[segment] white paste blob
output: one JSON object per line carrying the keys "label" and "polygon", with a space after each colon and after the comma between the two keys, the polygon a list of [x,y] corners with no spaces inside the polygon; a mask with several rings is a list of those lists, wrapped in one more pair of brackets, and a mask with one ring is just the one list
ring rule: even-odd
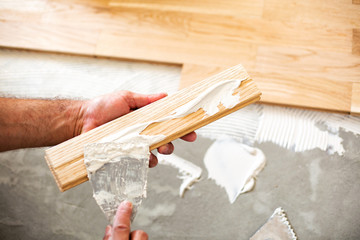
{"label": "white paste blob", "polygon": [[228,195],[230,203],[234,203],[239,194],[250,191],[252,190],[255,184],[255,178],[260,171],[264,168],[266,161],[265,156],[260,149],[250,147],[239,142],[231,138],[223,138],[214,142],[207,151],[204,160],[205,165],[208,171],[208,177],[214,180],[219,186],[224,187]]}
{"label": "white paste blob", "polygon": [[[110,155],[108,152],[103,152],[103,158],[99,159],[100,158],[91,158],[89,159],[85,158],[84,162],[89,173],[94,173],[104,165],[107,163],[116,162],[118,158],[116,157],[130,157],[135,159],[137,158],[139,159],[147,157],[150,155],[149,148],[154,143],[162,141],[166,136],[162,135],[146,136],[148,135],[140,135],[135,131],[133,132],[129,132],[129,135],[125,135],[121,132],[116,135],[114,135],[118,138],[113,138],[112,141],[105,141],[105,138],[97,143],[103,143],[112,142],[121,143],[121,152],[120,150]],[[92,148],[87,148],[90,153]],[[117,137],[122,135],[123,137]],[[133,129],[138,129],[137,127]]]}
{"label": "white paste blob", "polygon": [[220,103],[226,108],[231,108],[238,104],[241,98],[237,95],[233,95],[235,89],[239,87],[241,83],[244,79],[232,79],[230,80],[225,80],[218,83],[210,87],[203,92],[197,97],[191,101],[176,109],[173,114],[177,116],[185,116],[191,113],[196,111],[201,108],[206,112],[206,114],[210,116],[215,114],[219,111],[218,106]]}
{"label": "white paste blob", "polygon": [[[133,147],[133,151],[131,148],[122,154],[125,157],[127,153],[136,154],[137,149],[136,145],[140,143],[147,145],[148,149],[152,145],[161,141],[167,137],[163,135],[159,135],[149,136],[140,134],[146,127],[155,122],[162,122],[171,119],[183,117],[196,111],[201,108],[205,111],[207,115],[213,115],[219,111],[218,106],[220,103],[227,108],[231,108],[240,102],[240,97],[237,95],[233,95],[235,89],[239,87],[241,83],[244,79],[233,79],[222,81],[210,87],[200,94],[196,98],[189,102],[178,108],[170,115],[152,122],[151,121],[142,123],[135,124],[112,134],[101,139],[99,143],[111,142],[124,143]],[[85,160],[88,171],[94,172],[108,162],[104,160],[101,162],[97,161],[93,162],[89,160]]]}
{"label": "white paste blob", "polygon": [[198,166],[189,161],[182,158],[174,154],[169,155],[157,154],[159,164],[171,166],[177,168],[179,171],[180,176],[179,177],[183,181],[180,187],[179,192],[180,197],[183,197],[184,193],[187,189],[190,189],[192,185],[196,182],[197,182],[201,175],[202,171],[202,169]]}

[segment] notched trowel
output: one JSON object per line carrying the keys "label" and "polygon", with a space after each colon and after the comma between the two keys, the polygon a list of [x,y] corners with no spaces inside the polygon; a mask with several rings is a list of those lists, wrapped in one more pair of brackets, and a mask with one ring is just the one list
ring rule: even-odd
{"label": "notched trowel", "polygon": [[294,231],[287,218],[284,210],[280,207],[276,209],[272,215],[268,220],[250,239],[251,240],[297,240],[297,237]]}
{"label": "notched trowel", "polygon": [[106,216],[109,222],[112,223],[118,207],[122,201],[127,200],[133,203],[133,209],[131,221],[135,218],[136,212],[142,201],[146,196],[147,175],[149,163],[149,150],[148,146],[142,146],[140,143],[135,146],[123,143],[108,142],[110,143],[96,143],[84,145],[84,153],[85,163],[87,166],[88,176],[93,188],[93,196],[100,207]]}

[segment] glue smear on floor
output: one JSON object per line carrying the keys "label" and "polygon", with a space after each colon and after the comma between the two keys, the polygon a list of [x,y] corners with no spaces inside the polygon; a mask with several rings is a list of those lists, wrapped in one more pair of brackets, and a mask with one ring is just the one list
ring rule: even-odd
{"label": "glue smear on floor", "polygon": [[180,187],[179,192],[180,197],[183,197],[185,192],[187,189],[191,189],[191,186],[200,179],[202,173],[202,169],[198,166],[189,161],[174,154],[170,155],[165,155],[157,153],[158,161],[159,159],[159,164],[170,166],[171,166],[178,169],[179,171],[179,178],[183,181]]}
{"label": "glue smear on floor", "polygon": [[292,150],[296,152],[301,152],[318,148],[331,154],[335,153],[342,155],[345,151],[342,144],[343,140],[339,134],[340,129],[360,135],[360,117],[356,117],[348,115],[298,109],[293,108],[253,104],[198,130],[198,134],[215,140],[223,136],[229,136],[241,142],[251,146],[255,143],[272,142],[284,148]]}
{"label": "glue smear on floor", "polygon": [[284,148],[292,150],[296,152],[301,152],[318,148],[331,154],[344,154],[345,150],[342,144],[343,140],[339,134],[340,129],[360,135],[360,118],[343,114],[337,114],[282,107],[253,104],[202,128],[196,132],[200,135],[215,140],[214,144],[208,149],[204,159],[205,165],[208,171],[208,177],[214,180],[219,186],[224,187],[231,203],[233,203],[239,195],[253,189],[255,178],[265,166],[265,157],[261,150],[252,147],[254,143],[272,142]]}
{"label": "glue smear on floor", "polygon": [[204,162],[208,172],[208,176],[210,179],[214,179],[217,184],[225,188],[230,202],[234,203],[238,195],[252,190],[255,184],[255,177],[265,166],[266,161],[263,152],[259,149],[242,144],[231,138],[225,138],[215,141],[209,148],[204,158]]}

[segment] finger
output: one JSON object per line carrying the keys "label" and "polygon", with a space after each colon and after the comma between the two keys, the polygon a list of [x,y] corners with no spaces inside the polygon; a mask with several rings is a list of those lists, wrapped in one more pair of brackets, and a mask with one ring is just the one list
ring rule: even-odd
{"label": "finger", "polygon": [[135,230],[137,231],[133,231],[131,234],[131,238],[129,239],[134,240],[148,240],[148,234],[145,232],[141,230]]}
{"label": "finger", "polygon": [[194,132],[192,132],[180,138],[183,140],[190,142],[194,142],[196,140],[197,136],[198,135]]}
{"label": "finger", "polygon": [[171,142],[169,143],[168,143],[159,147],[158,150],[159,153],[164,154],[171,154],[174,150],[174,146]]}
{"label": "finger", "polygon": [[153,154],[151,152],[149,162],[149,167],[152,168],[156,166],[158,162],[158,161],[157,157]]}
{"label": "finger", "polygon": [[110,240],[111,236],[112,229],[110,225],[109,224],[106,228],[104,238],[103,236],[103,240]]}
{"label": "finger", "polygon": [[117,210],[112,229],[112,235],[113,239],[122,240],[128,240],[130,235],[130,223],[131,225],[130,219],[132,211],[132,203],[128,201],[123,201],[120,205]]}
{"label": "finger", "polygon": [[157,93],[159,94],[155,94],[147,95],[148,97],[149,102],[151,103],[159,100],[169,95],[166,94],[168,93]]}
{"label": "finger", "polygon": [[125,98],[130,108],[133,109],[141,108],[142,107],[158,100],[167,96],[167,94],[166,93],[152,94],[148,95],[135,93],[131,92],[127,92]]}

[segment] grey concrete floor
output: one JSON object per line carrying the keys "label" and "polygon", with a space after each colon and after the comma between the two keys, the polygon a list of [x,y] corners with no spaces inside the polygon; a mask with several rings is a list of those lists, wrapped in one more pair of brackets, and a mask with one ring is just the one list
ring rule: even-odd
{"label": "grey concrete floor", "polygon": [[[281,148],[271,143],[266,143],[255,146],[262,149],[267,157],[267,166],[258,176],[255,189],[251,192],[239,196],[234,204],[230,204],[224,189],[219,187],[211,180],[207,179],[207,174],[202,160],[206,150],[212,141],[201,137],[194,143],[176,142],[176,154],[193,162],[204,169],[202,180],[194,185],[193,189],[186,192],[184,198],[177,196],[181,180],[176,177],[178,173],[176,169],[168,166],[159,165],[149,171],[148,197],[143,203],[133,224],[133,229],[143,229],[150,235],[150,239],[248,239],[263,224],[276,208],[280,206],[285,209],[299,239],[360,239],[360,223],[360,159],[359,138],[352,134],[342,133],[346,152],[344,156],[331,155],[319,150],[296,153]],[[0,154],[0,193],[0,239],[101,239],[107,222],[92,197],[92,190],[89,183],[85,183],[66,192],[60,193],[44,160],[44,149],[23,149]]]}
{"label": "grey concrete floor", "polygon": [[[272,143],[254,144],[267,156],[267,165],[258,176],[255,189],[251,192],[239,196],[234,204],[230,204],[224,189],[216,185],[214,181],[207,179],[207,172],[203,163],[203,157],[212,140],[200,137],[195,143],[176,141],[176,154],[194,163],[203,168],[202,179],[181,199],[178,194],[181,180],[177,178],[178,170],[172,167],[160,165],[149,171],[148,198],[144,200],[133,225],[133,229],[143,229],[150,235],[150,239],[248,239],[268,218],[279,205],[284,208],[299,239],[360,239],[360,138],[350,133],[340,132],[346,152],[343,156],[331,155],[320,150],[315,150],[298,153],[284,149]],[[44,148],[38,149],[23,149],[0,153],[0,239],[35,239],[39,240],[58,239],[66,240],[85,239],[102,239],[107,223],[105,217],[92,197],[92,188],[88,182],[62,193],[59,191],[44,159]],[[92,97],[115,89],[128,88],[134,92],[140,89],[135,79],[144,78],[149,79],[149,83],[141,89],[145,92],[155,91],[166,85],[168,88],[161,91],[173,92],[179,78],[180,68],[170,66],[164,67],[138,63],[125,63],[107,60],[76,57],[67,57],[63,55],[32,53],[4,50],[0,50],[0,94],[32,97],[41,96],[49,98],[56,96]],[[170,78],[172,86],[164,84]],[[123,74],[117,69],[127,69]]]}

